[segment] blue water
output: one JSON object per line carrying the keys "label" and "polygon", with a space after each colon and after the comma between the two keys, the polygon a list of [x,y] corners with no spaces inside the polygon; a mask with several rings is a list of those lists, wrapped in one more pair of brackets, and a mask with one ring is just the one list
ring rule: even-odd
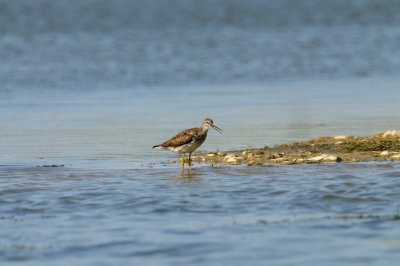
{"label": "blue water", "polygon": [[[122,264],[177,265],[394,265],[400,260],[400,164],[396,161],[343,164],[280,166],[267,165],[256,167],[195,164],[193,172],[182,176],[178,165],[167,163],[176,159],[176,154],[150,149],[153,145],[165,140],[180,130],[198,125],[207,116],[225,131],[223,135],[210,132],[200,151],[231,150],[269,146],[326,135],[370,135],[387,130],[399,130],[400,75],[400,7],[398,1],[322,1],[216,1],[174,0],[158,1],[42,0],[34,1],[0,1],[0,265],[117,265]],[[64,166],[55,168],[40,167],[53,164]]]}
{"label": "blue water", "polygon": [[72,168],[36,168],[2,167],[0,174],[8,178],[1,178],[1,256],[6,265],[25,263],[29,265],[87,265],[126,264],[171,265],[182,264],[209,265],[242,264],[263,265],[269,263],[282,265],[303,264],[321,264],[328,265],[349,264],[394,265],[399,258],[400,239],[399,218],[400,186],[400,164],[396,163],[349,164],[247,167],[197,166],[192,175],[181,176],[178,169],[171,167],[164,168],[112,170],[88,170]]}

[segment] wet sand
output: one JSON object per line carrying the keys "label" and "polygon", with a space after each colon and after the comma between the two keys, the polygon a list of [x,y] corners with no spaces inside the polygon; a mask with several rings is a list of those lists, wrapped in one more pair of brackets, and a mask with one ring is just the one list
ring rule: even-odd
{"label": "wet sand", "polygon": [[383,161],[392,160],[400,160],[400,133],[393,130],[391,131],[382,132],[372,136],[344,136],[346,135],[318,137],[310,140],[278,145],[273,147],[266,146],[261,148],[232,151],[218,151],[205,153],[192,157],[193,161],[210,164],[230,164],[235,165],[244,164],[250,166],[268,164],[309,164],[320,163],[353,162]]}

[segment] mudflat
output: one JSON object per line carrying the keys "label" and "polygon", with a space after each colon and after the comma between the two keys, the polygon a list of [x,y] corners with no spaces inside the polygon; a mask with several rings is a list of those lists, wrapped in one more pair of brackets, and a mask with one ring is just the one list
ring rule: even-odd
{"label": "mudflat", "polygon": [[327,136],[319,137],[308,140],[279,145],[272,147],[265,146],[261,148],[232,151],[220,151],[204,153],[197,156],[192,157],[193,161],[215,164],[246,164],[250,166],[268,164],[308,164],[321,163],[344,162],[364,162],[373,161],[400,160],[400,133],[393,130],[379,133],[372,136],[348,136],[344,135],[336,136]]}

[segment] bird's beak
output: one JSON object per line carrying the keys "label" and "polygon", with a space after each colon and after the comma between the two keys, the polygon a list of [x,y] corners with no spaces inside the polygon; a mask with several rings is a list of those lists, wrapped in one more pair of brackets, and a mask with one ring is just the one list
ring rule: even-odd
{"label": "bird's beak", "polygon": [[212,125],[213,129],[215,129],[218,133],[222,134],[222,129],[221,129],[218,127],[214,125]]}

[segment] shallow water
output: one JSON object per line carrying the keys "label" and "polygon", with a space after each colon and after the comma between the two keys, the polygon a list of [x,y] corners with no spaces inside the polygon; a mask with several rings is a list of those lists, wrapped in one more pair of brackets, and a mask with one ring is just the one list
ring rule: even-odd
{"label": "shallow water", "polygon": [[397,129],[399,118],[398,108],[400,100],[399,82],[397,78],[378,77],[328,80],[273,81],[262,85],[245,85],[213,86],[209,85],[189,86],[158,86],[147,90],[118,88],[118,91],[101,88],[85,91],[72,91],[43,89],[39,90],[21,90],[4,92],[0,99],[1,151],[0,158],[3,164],[19,164],[33,166],[47,164],[63,164],[76,167],[92,167],[115,168],[138,167],[177,157],[172,153],[152,150],[152,146],[162,142],[185,128],[199,126],[204,117],[210,117],[214,119],[215,124],[224,130],[223,136],[211,130],[207,140],[200,148],[204,150],[226,150],[263,147],[326,135],[371,135],[383,130]]}
{"label": "shallow water", "polygon": [[[397,0],[327,1],[294,0],[262,1],[167,0],[163,1],[40,0],[0,1],[0,265],[118,265],[122,264],[155,265],[318,265],[394,265],[400,260],[400,166],[398,162],[253,167],[195,164],[193,173],[182,176],[178,165],[165,163],[176,159],[176,154],[150,149],[180,130],[198,125],[207,116],[225,131],[222,136],[211,130],[201,150],[231,150],[269,146],[325,135],[371,135],[384,130],[399,130],[400,74],[400,6]],[[39,167],[56,164],[64,167]]]}
{"label": "shallow water", "polygon": [[191,175],[181,176],[174,167],[160,167],[153,169],[86,170],[73,168],[37,168],[1,167],[1,180],[1,257],[10,264],[28,260],[29,265],[66,265],[70,264],[83,265],[134,263],[150,265],[194,264],[199,265],[243,264],[262,265],[267,262],[274,264],[307,264],[320,263],[334,265],[345,263],[391,265],[399,259],[400,249],[400,209],[400,163],[381,163],[247,167],[197,166]]}

